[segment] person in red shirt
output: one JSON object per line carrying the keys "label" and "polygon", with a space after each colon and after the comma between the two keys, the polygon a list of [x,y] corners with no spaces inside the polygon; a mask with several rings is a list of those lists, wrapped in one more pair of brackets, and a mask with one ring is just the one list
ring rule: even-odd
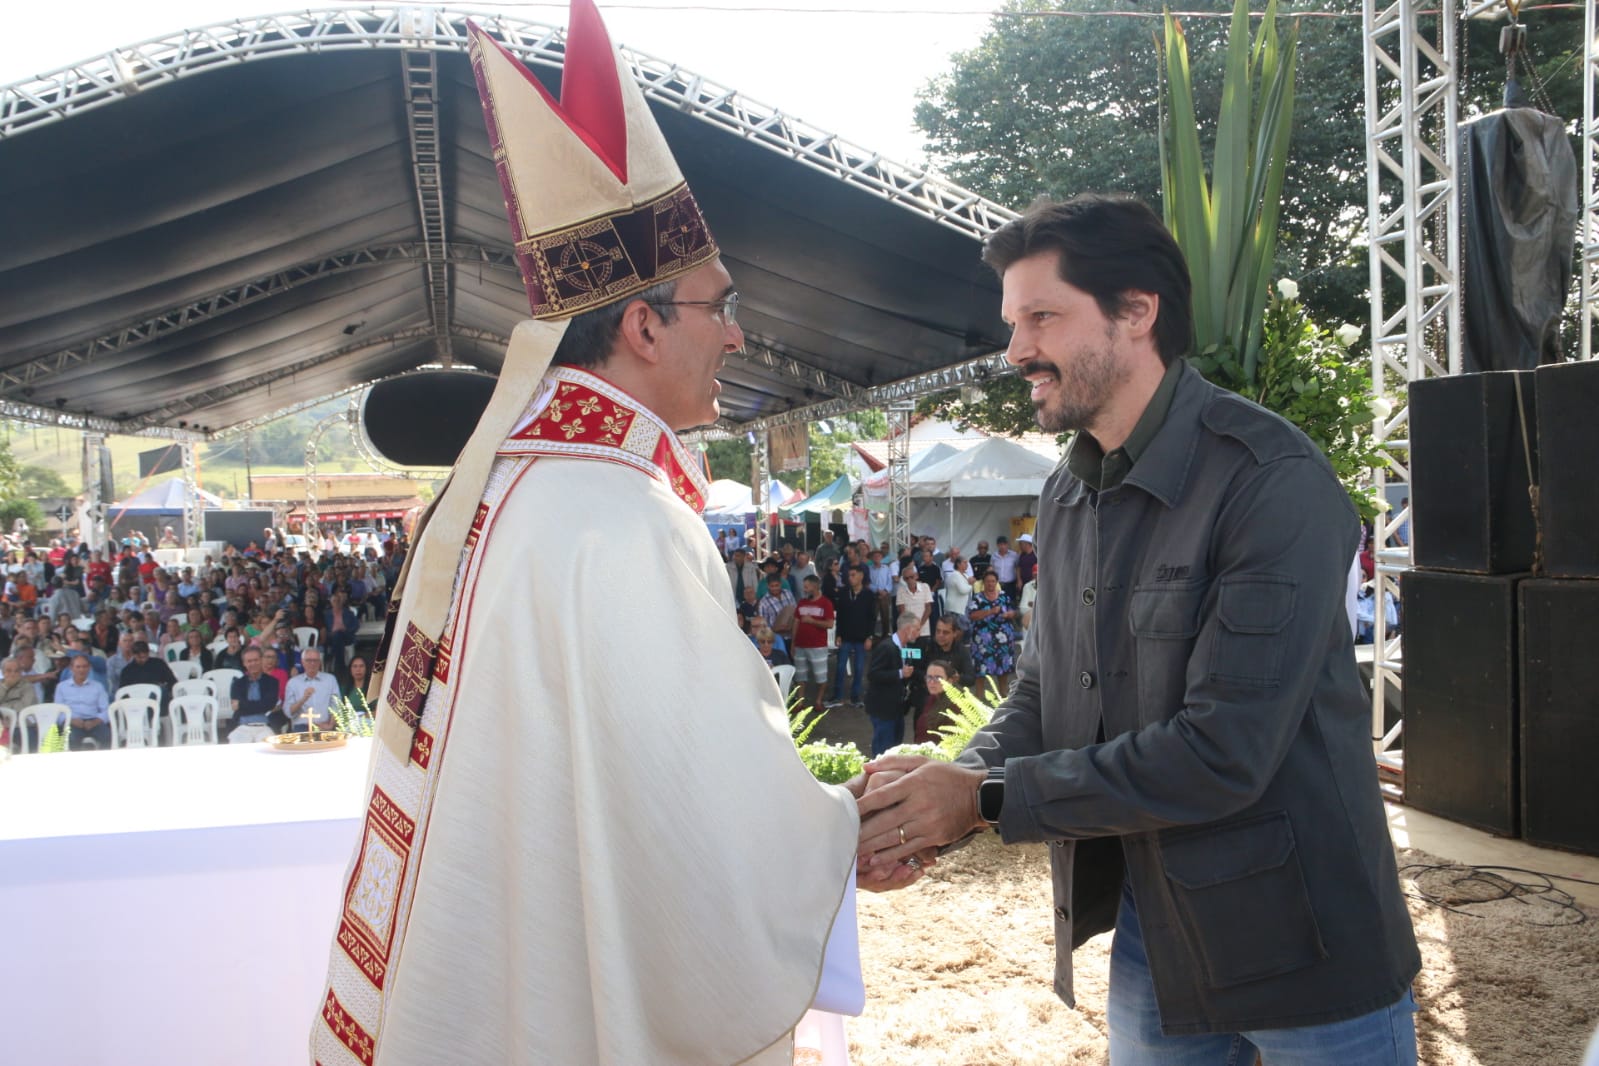
{"label": "person in red shirt", "polygon": [[793,639],[793,659],[796,670],[795,680],[802,683],[805,703],[813,707],[819,714],[822,710],[822,690],[827,678],[828,634],[834,623],[835,611],[833,603],[821,594],[819,578],[813,573],[803,579],[803,597],[797,604],[795,613],[796,629]]}
{"label": "person in red shirt", "polygon": [[101,578],[108,587],[112,579],[112,566],[105,551],[100,551],[95,554],[87,569],[87,578],[90,583],[97,578]]}

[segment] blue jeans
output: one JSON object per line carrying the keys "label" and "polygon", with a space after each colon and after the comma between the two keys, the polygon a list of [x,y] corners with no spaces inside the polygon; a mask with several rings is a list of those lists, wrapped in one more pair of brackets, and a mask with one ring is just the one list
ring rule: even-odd
{"label": "blue jeans", "polygon": [[862,701],[866,659],[866,647],[864,642],[844,641],[838,646],[833,699],[843,701],[846,662],[848,662],[851,681],[851,701],[858,703]]}
{"label": "blue jeans", "polygon": [[1264,1066],[1414,1066],[1418,1061],[1414,1025],[1415,1000],[1409,990],[1394,1004],[1351,1019],[1312,1026],[1223,1034],[1163,1035],[1137,913],[1130,890],[1124,887],[1112,948],[1108,1010],[1110,1066],[1253,1066],[1258,1051]]}
{"label": "blue jeans", "polygon": [[889,749],[902,743],[904,738],[905,716],[902,714],[893,718],[872,717],[872,757],[876,758]]}

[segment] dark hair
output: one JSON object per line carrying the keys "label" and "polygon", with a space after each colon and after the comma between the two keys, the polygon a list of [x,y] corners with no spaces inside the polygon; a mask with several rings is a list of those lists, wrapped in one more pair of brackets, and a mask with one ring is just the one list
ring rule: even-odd
{"label": "dark hair", "polygon": [[1159,217],[1143,202],[1127,195],[1082,194],[1060,202],[1041,196],[1017,219],[991,235],[983,247],[983,261],[1000,276],[1015,262],[1044,252],[1058,252],[1060,279],[1092,296],[1106,318],[1118,318],[1125,312],[1128,291],[1151,292],[1160,298],[1154,333],[1155,347],[1166,365],[1189,351],[1193,339],[1191,279],[1183,254]]}
{"label": "dark hair", "polygon": [[929,663],[927,669],[929,670],[934,667],[938,667],[943,669],[946,676],[946,680],[952,682],[958,682],[961,677],[960,673],[955,667],[952,661],[945,659],[938,659]]}
{"label": "dark hair", "polygon": [[607,362],[614,346],[625,309],[637,300],[656,308],[664,323],[671,324],[677,319],[677,308],[667,303],[675,298],[678,282],[673,279],[649,287],[627,298],[572,318],[553,356],[553,363],[582,368],[595,368]]}

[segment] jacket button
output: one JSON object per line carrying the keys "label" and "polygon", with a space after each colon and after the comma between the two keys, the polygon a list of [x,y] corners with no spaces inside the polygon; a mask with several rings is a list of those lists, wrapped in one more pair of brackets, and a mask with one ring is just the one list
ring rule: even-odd
{"label": "jacket button", "polygon": [[1069,911],[1063,906],[1057,906],[1054,910],[1054,914],[1057,920],[1064,922],[1069,921]]}
{"label": "jacket button", "polygon": [[1095,589],[1091,587],[1082,589],[1081,600],[1084,606],[1094,606],[1096,599],[1096,594]]}
{"label": "jacket button", "polygon": [[1094,676],[1089,672],[1085,670],[1080,673],[1079,679],[1081,686],[1085,689],[1093,688],[1094,680]]}

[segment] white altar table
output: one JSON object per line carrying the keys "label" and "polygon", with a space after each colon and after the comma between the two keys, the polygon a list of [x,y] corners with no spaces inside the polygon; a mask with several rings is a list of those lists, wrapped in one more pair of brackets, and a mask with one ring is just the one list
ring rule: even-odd
{"label": "white altar table", "polygon": [[0,999],[8,1024],[0,1044],[0,1061],[37,1066],[299,1066],[307,1061],[307,1036],[319,1002],[347,862],[355,845],[371,740],[354,740],[343,750],[310,754],[275,754],[258,745],[228,745],[21,756],[0,764]]}

